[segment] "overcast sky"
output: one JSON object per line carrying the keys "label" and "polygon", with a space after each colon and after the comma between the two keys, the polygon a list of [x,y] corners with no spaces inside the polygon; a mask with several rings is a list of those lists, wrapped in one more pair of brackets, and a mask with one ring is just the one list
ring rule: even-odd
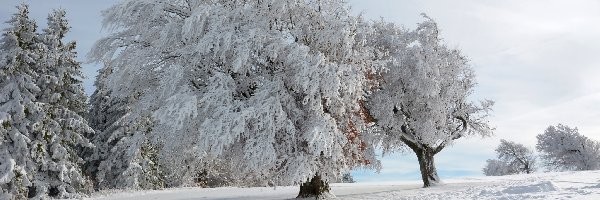
{"label": "overcast sky", "polygon": [[[480,176],[486,159],[494,158],[494,150],[500,139],[512,140],[534,148],[536,135],[542,133],[546,127],[560,123],[578,127],[581,133],[589,137],[600,140],[600,1],[586,0],[557,1],[553,0],[504,0],[500,1],[482,0],[425,1],[421,0],[348,0],[354,12],[362,14],[367,19],[382,19],[413,28],[422,20],[419,13],[425,13],[437,21],[446,44],[461,50],[471,60],[471,64],[476,71],[479,84],[472,99],[491,99],[496,101],[491,122],[497,129],[493,138],[462,138],[453,146],[449,147],[436,156],[437,167],[442,178],[460,176]],[[72,27],[69,38],[77,41],[80,60],[84,60],[86,54],[96,40],[107,33],[101,32],[101,19],[100,10],[105,9],[118,0],[30,0],[31,16],[44,28],[47,14],[54,8],[65,8]],[[419,179],[418,166],[414,154],[393,154],[382,159],[384,168],[381,174],[358,170],[354,174],[357,181],[383,181],[405,179]],[[1,0],[0,11],[0,21],[6,21],[22,0]],[[99,66],[83,65],[87,78],[84,82],[87,94],[93,93],[93,82]]]}

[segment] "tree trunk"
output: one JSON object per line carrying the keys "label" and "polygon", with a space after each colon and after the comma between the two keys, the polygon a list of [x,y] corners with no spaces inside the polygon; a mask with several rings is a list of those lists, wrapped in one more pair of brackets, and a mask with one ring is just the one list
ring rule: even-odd
{"label": "tree trunk", "polygon": [[300,190],[298,195],[297,198],[306,198],[313,197],[318,198],[318,197],[323,195],[329,193],[330,187],[329,189],[329,184],[322,180],[320,176],[321,175],[316,174],[311,180],[300,185]]}
{"label": "tree trunk", "polygon": [[419,149],[415,148],[412,150],[416,153],[420,167],[420,171],[422,176],[422,178],[424,185],[423,187],[428,187],[432,185],[439,183],[439,179],[435,165],[434,160],[434,156],[435,154],[433,149],[429,148],[421,148]]}
{"label": "tree trunk", "polygon": [[526,172],[526,174],[530,174],[532,171],[527,163],[526,165],[525,163],[525,167],[524,168]]}

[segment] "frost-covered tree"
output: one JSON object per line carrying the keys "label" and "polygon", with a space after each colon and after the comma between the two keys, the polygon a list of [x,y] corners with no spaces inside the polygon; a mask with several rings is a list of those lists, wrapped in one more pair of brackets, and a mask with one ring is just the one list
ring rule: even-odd
{"label": "frost-covered tree", "polygon": [[75,60],[74,43],[63,45],[62,40],[68,30],[68,26],[64,17],[64,11],[57,11],[48,16],[48,27],[41,35],[36,33],[36,23],[28,18],[28,5],[20,5],[17,12],[8,23],[12,26],[3,35],[1,46],[2,52],[0,79],[1,94],[0,99],[0,114],[2,121],[0,148],[0,165],[4,165],[0,171],[0,184],[4,193],[11,193],[5,198],[43,198],[48,196],[55,197],[74,197],[85,188],[86,181],[82,176],[79,166],[82,161],[75,150],[89,144],[82,134],[91,130],[79,114],[85,112],[85,97],[80,82],[76,78],[80,76],[79,65]]}
{"label": "frost-covered tree", "polygon": [[500,144],[495,151],[498,155],[498,159],[507,163],[511,168],[516,169],[516,173],[525,173],[529,174],[536,171],[536,158],[532,150],[524,146],[524,145],[502,139]]}
{"label": "frost-covered tree", "polygon": [[485,175],[492,176],[497,176],[513,174],[524,173],[530,174],[536,171],[536,158],[532,150],[524,146],[524,145],[502,139],[500,144],[495,150],[498,156],[498,160],[488,160],[486,166],[483,170]]}
{"label": "frost-covered tree", "polygon": [[340,182],[345,183],[355,183],[353,176],[352,177],[351,173],[344,173],[341,180],[340,181]]}
{"label": "frost-covered tree", "polygon": [[79,166],[82,161],[76,150],[89,144],[82,133],[92,131],[79,114],[85,111],[85,97],[79,78],[81,74],[79,65],[75,60],[74,43],[63,45],[62,40],[69,28],[64,17],[64,11],[57,11],[48,16],[48,27],[43,34],[36,33],[36,23],[28,18],[28,5],[20,5],[16,13],[8,23],[12,26],[4,33],[1,44],[2,52],[0,79],[1,94],[0,99],[0,121],[2,121],[0,153],[0,162],[2,166],[0,182],[4,193],[11,193],[5,198],[43,198],[48,196],[55,197],[78,197],[76,193],[84,190],[86,183]]}
{"label": "frost-covered tree", "polygon": [[100,162],[108,157],[112,146],[113,146],[117,143],[109,141],[112,132],[116,130],[119,126],[118,120],[126,114],[128,109],[127,101],[119,98],[109,98],[110,94],[106,87],[108,81],[106,78],[112,73],[112,69],[110,66],[106,66],[99,70],[95,83],[96,91],[91,95],[90,102],[90,109],[86,118],[88,120],[89,124],[95,131],[94,135],[89,135],[86,137],[90,138],[95,146],[95,148],[86,148],[84,152],[86,159],[84,167],[85,173],[91,176],[91,177],[97,185],[96,174]]}
{"label": "frost-covered tree", "polygon": [[37,76],[35,71],[36,61],[40,56],[40,49],[36,32],[37,26],[28,16],[29,12],[28,6],[23,4],[18,7],[18,12],[14,14],[8,22],[10,27],[4,31],[0,44],[1,53],[0,64],[0,115],[2,119],[2,126],[0,130],[0,174],[0,186],[4,197],[8,199],[17,199],[36,196],[29,194],[29,191],[35,192],[33,186],[35,180],[34,177],[39,167],[31,155],[48,149],[37,149],[32,144],[40,130],[44,116],[41,103],[36,102],[35,96],[41,89],[34,83]]}
{"label": "frost-covered tree", "polygon": [[382,32],[388,33],[378,46],[384,59],[388,61],[384,66],[388,69],[382,73],[380,89],[371,95],[368,101],[368,107],[380,130],[384,153],[401,149],[407,146],[417,155],[424,184],[427,187],[439,181],[434,161],[434,156],[448,146],[455,140],[465,136],[476,135],[487,136],[491,135],[493,129],[489,126],[486,118],[493,105],[492,101],[487,100],[476,103],[467,100],[475,85],[475,76],[465,57],[461,54],[459,50],[446,47],[441,41],[436,23],[425,15],[426,20],[418,25],[415,31],[406,31],[390,26],[382,26]]}
{"label": "frost-covered tree", "polygon": [[40,132],[32,142],[32,146],[47,150],[38,152],[33,156],[36,162],[41,163],[41,167],[35,175],[38,182],[34,182],[37,192],[43,194],[47,193],[51,196],[64,197],[76,197],[78,192],[89,191],[87,180],[82,176],[81,165],[83,161],[79,154],[79,150],[84,147],[92,147],[84,135],[94,132],[82,116],[86,111],[86,104],[87,98],[84,92],[81,80],[83,76],[79,62],[76,61],[75,42],[67,42],[63,41],[70,28],[66,19],[64,10],[54,10],[48,17],[47,27],[39,37],[43,45],[37,68],[38,75],[37,84],[40,88],[40,93],[37,94],[37,101],[43,104],[42,108],[44,116]]}
{"label": "frost-covered tree", "polygon": [[483,171],[484,175],[489,176],[502,176],[506,175],[515,174],[517,173],[517,171],[514,167],[503,161],[496,159],[489,159],[486,161],[486,165],[483,169]]}
{"label": "frost-covered tree", "polygon": [[545,167],[550,170],[562,171],[567,170],[596,170],[600,169],[600,143],[580,134],[577,128],[572,128],[565,125],[559,124],[556,126],[549,126],[544,133],[537,136],[538,143],[537,141],[536,149],[541,153],[541,157],[544,162]]}
{"label": "frost-covered tree", "polygon": [[41,40],[44,44],[45,50],[41,59],[43,63],[37,70],[42,72],[39,83],[41,91],[38,100],[42,102],[46,102],[56,104],[64,107],[70,111],[72,111],[79,115],[83,115],[88,112],[86,103],[87,99],[82,84],[83,75],[81,71],[80,63],[76,60],[75,41],[67,42],[63,41],[70,28],[65,16],[67,11],[61,10],[54,10],[48,17],[48,26],[41,35]]}
{"label": "frost-covered tree", "polygon": [[[157,164],[164,172],[165,186],[181,185],[191,181],[212,158],[237,160],[230,169],[240,175],[254,175],[263,179],[263,185],[286,185],[304,182],[311,178],[317,183],[327,183],[353,167],[376,163],[369,136],[362,132],[367,126],[362,105],[372,60],[365,40],[360,19],[351,16],[343,1],[268,0],[264,1],[239,1],[129,0],[121,3],[104,12],[104,25],[114,29],[115,33],[97,42],[90,56],[93,61],[105,63],[105,68],[97,83],[103,84],[92,99],[94,109],[116,111],[121,116],[89,115],[93,125],[104,128],[95,140],[96,146],[108,147],[97,152],[98,164],[97,179],[105,187],[140,187],[141,172],[148,170],[140,161],[141,144],[148,143],[159,147]],[[106,102],[125,102],[116,107]],[[135,126],[144,119],[149,121],[142,126]],[[116,148],[121,145],[129,149],[124,152]]]}

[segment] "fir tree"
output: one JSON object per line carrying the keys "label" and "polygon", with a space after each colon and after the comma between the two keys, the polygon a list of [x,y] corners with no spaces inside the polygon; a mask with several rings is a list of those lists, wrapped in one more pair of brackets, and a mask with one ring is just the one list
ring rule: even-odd
{"label": "fir tree", "polygon": [[28,18],[28,5],[22,5],[9,23],[14,26],[6,31],[2,40],[2,50],[7,53],[2,55],[2,68],[0,84],[4,96],[0,97],[0,110],[3,127],[0,131],[2,138],[0,165],[5,165],[0,170],[3,192],[10,198],[43,198],[48,196],[55,197],[77,197],[86,184],[79,166],[82,160],[77,153],[77,148],[90,145],[82,134],[92,131],[80,115],[85,112],[85,96],[80,82],[77,78],[81,77],[79,63],[75,61],[74,43],[63,44],[62,40],[69,28],[64,17],[65,11],[56,11],[48,16],[48,27],[43,34],[37,34],[35,22]]}
{"label": "fir tree", "polygon": [[37,155],[37,162],[41,163],[41,167],[36,176],[38,180],[37,186],[39,193],[47,193],[51,196],[66,197],[76,197],[78,192],[86,191],[87,182],[83,176],[80,167],[83,162],[78,152],[82,147],[92,146],[84,136],[93,132],[87,122],[81,115],[85,114],[86,97],[80,80],[83,76],[80,70],[80,63],[75,60],[75,42],[66,43],[63,41],[70,28],[66,19],[64,10],[54,10],[48,17],[47,27],[39,37],[43,45],[43,49],[37,70],[39,75],[38,84],[41,90],[37,98],[43,105],[44,116],[41,134],[35,140],[34,145],[47,149],[45,153]]}
{"label": "fir tree", "polygon": [[40,47],[36,31],[37,26],[33,20],[29,19],[29,7],[24,4],[17,7],[18,11],[8,22],[11,26],[6,29],[0,42],[0,48],[2,53],[0,63],[0,116],[2,116],[2,126],[0,130],[0,172],[0,185],[4,197],[17,199],[36,196],[34,177],[40,166],[33,157],[47,150],[34,145],[35,139],[40,134],[44,116],[43,109],[43,104],[36,102],[36,95],[41,91],[34,81],[38,76],[36,72],[36,66],[40,56]]}

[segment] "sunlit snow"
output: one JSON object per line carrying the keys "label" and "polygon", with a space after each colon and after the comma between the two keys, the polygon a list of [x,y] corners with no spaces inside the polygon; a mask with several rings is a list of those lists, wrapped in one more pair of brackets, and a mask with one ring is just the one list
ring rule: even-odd
{"label": "sunlit snow", "polygon": [[[371,183],[342,183],[332,184],[332,191],[338,199],[414,199],[500,199],[600,199],[600,171],[581,171],[579,172],[564,172],[542,173],[527,175],[520,175],[489,177],[470,177],[445,180],[442,184],[428,188],[421,188],[422,183],[418,181],[387,182]],[[95,194],[90,199],[101,200],[124,199],[122,200],[184,199],[188,200],[197,199],[293,199],[299,190],[297,186],[284,187],[270,188],[266,187],[240,188],[229,187],[223,188],[180,188],[157,191],[114,191],[114,193],[107,192]]]}

